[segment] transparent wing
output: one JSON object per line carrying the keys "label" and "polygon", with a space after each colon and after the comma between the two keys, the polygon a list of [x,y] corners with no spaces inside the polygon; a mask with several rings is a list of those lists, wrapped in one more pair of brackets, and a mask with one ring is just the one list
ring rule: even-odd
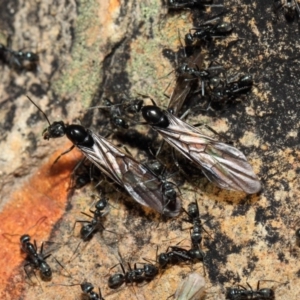
{"label": "transparent wing", "polygon": [[78,147],[86,156],[94,164],[107,176],[126,189],[127,192],[132,196],[134,200],[143,205],[150,207],[158,212],[167,216],[173,217],[179,214],[181,207],[181,202],[179,198],[176,199],[175,209],[169,210],[165,203],[162,188],[162,181],[152,173],[146,167],[135,160],[130,156],[120,151],[112,144],[104,138],[97,135],[89,130],[89,132],[96,143],[90,148],[78,146]]}
{"label": "transparent wing", "polygon": [[212,182],[224,189],[243,191],[248,194],[253,194],[259,192],[261,189],[261,185],[251,166],[242,152],[235,148],[224,143],[219,142],[209,137],[204,135],[194,127],[188,124],[166,111],[165,112],[170,124],[167,128],[155,127],[153,128],[158,131],[166,141],[194,163],[201,168],[206,177]]}
{"label": "transparent wing", "polygon": [[[187,78],[187,76],[179,75],[177,75],[175,88],[174,88],[173,92],[170,97],[170,100],[168,105],[168,109],[171,109],[173,114],[177,116],[183,106],[185,101],[189,94],[192,89],[193,84],[194,85],[198,83],[197,82],[194,78]],[[203,62],[203,55],[200,51],[198,54],[188,59],[188,66],[193,68],[196,66],[201,67]]]}
{"label": "transparent wing", "polygon": [[198,300],[204,295],[205,289],[205,280],[202,276],[197,273],[191,273],[180,283],[175,293],[175,297],[173,297],[177,300]]}
{"label": "transparent wing", "polygon": [[188,80],[183,76],[178,76],[176,80],[176,84],[172,94],[170,97],[168,108],[172,110],[174,115],[178,115],[178,114],[182,107],[187,97],[191,90],[192,80]]}

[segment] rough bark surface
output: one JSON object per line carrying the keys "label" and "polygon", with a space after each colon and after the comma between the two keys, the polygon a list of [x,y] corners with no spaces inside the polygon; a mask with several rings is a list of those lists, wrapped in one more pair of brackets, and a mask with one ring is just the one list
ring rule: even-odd
{"label": "rough bark surface", "polygon": [[[40,52],[40,65],[37,73],[24,72],[18,73],[5,66],[1,66],[0,91],[1,192],[0,203],[2,224],[1,228],[0,259],[3,270],[1,274],[1,299],[81,299],[80,286],[68,286],[86,280],[100,287],[105,299],[165,299],[174,293],[181,278],[191,271],[191,266],[183,265],[170,268],[150,283],[140,286],[125,286],[116,291],[108,290],[107,283],[108,275],[120,271],[118,266],[111,270],[119,261],[118,251],[126,262],[144,262],[143,258],[155,261],[156,247],[162,252],[171,244],[189,245],[189,226],[182,222],[182,216],[172,220],[162,220],[151,211],[141,208],[123,193],[116,191],[109,194],[111,208],[103,226],[109,230],[95,235],[90,242],[79,244],[77,253],[73,254],[79,242],[79,225],[72,231],[75,220],[86,220],[81,211],[87,212],[92,204],[93,187],[87,187],[68,196],[69,175],[81,156],[75,153],[64,156],[58,164],[51,167],[55,157],[69,147],[65,139],[42,141],[41,133],[47,123],[25,96],[29,95],[45,111],[50,121],[61,120],[72,123],[79,118],[84,126],[99,129],[107,125],[107,120],[98,118],[98,110],[86,111],[86,107],[98,105],[105,93],[135,96],[139,93],[152,96],[160,106],[166,106],[168,99],[163,95],[172,93],[172,85],[166,90],[174,75],[172,66],[162,51],[168,49],[178,51],[178,29],[185,34],[192,26],[192,14],[188,11],[168,15],[160,0],[98,1],[28,1],[20,0],[0,2],[0,42],[5,45],[7,36],[11,36],[12,42],[11,48]],[[225,299],[224,290],[235,283],[246,286],[247,281],[255,288],[258,280],[272,280],[260,284],[275,289],[276,299],[297,300],[300,293],[300,249],[295,244],[295,231],[299,217],[299,152],[298,148],[299,108],[299,43],[300,29],[297,22],[287,23],[280,10],[277,19],[272,10],[272,5],[266,1],[223,1],[229,12],[226,16],[235,26],[231,40],[221,41],[209,59],[215,59],[233,75],[239,72],[254,74],[255,85],[248,98],[221,111],[194,113],[187,119],[191,124],[206,123],[220,133],[224,133],[232,143],[246,155],[263,183],[263,192],[259,195],[247,196],[242,193],[220,190],[202,176],[183,178],[180,183],[183,206],[197,199],[203,221],[210,219],[204,226],[210,235],[204,234],[205,265],[207,284],[207,299]],[[33,276],[29,281],[23,269],[23,256],[19,249],[19,236],[28,232],[39,242],[47,240],[57,243],[50,247],[52,255],[64,265],[64,271],[51,256],[48,260],[53,268],[53,282],[45,282]],[[201,19],[218,12],[211,8],[209,13],[202,13]],[[202,264],[196,264],[192,268],[203,274]],[[164,154],[161,159],[167,162],[173,160]]]}

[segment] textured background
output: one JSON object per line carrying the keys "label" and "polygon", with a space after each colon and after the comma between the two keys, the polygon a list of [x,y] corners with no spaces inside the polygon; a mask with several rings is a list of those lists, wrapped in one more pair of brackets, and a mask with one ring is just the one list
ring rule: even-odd
{"label": "textured background", "polygon": [[[188,11],[168,16],[160,1],[78,1],[19,1],[0,2],[0,42],[5,43],[5,37],[11,34],[14,49],[38,50],[40,57],[40,70],[37,75],[30,73],[17,74],[4,65],[1,70],[0,87],[0,134],[1,144],[0,167],[1,192],[0,196],[1,222],[0,260],[1,264],[0,285],[3,299],[80,299],[80,288],[76,286],[56,286],[52,283],[72,284],[87,280],[100,287],[106,299],[164,299],[173,294],[181,277],[191,271],[191,267],[186,265],[170,268],[152,282],[141,287],[124,287],[117,291],[110,291],[106,285],[109,272],[117,272],[119,268],[109,271],[118,261],[118,250],[127,262],[143,262],[142,258],[155,259],[156,244],[162,252],[171,244],[189,245],[189,232],[180,218],[166,221],[134,204],[126,195],[114,192],[109,195],[111,208],[104,225],[108,229],[118,233],[96,234],[89,243],[79,245],[79,256],[72,258],[73,253],[80,240],[78,236],[79,227],[72,233],[74,220],[84,218],[79,211],[87,212],[92,202],[90,186],[68,197],[69,175],[81,155],[75,151],[63,157],[58,164],[50,168],[56,156],[70,146],[66,139],[43,141],[40,135],[47,123],[24,96],[28,94],[45,110],[50,120],[81,121],[85,126],[95,128],[96,110],[87,115],[84,108],[98,104],[103,92],[151,95],[162,106],[167,105],[164,93],[171,94],[172,87],[165,91],[172,79],[172,66],[162,53],[167,48],[176,51],[179,45],[177,28],[184,34],[192,27],[191,15]],[[235,146],[245,153],[263,183],[263,190],[260,195],[248,196],[242,193],[220,190],[200,176],[187,180],[181,177],[180,186],[184,207],[197,198],[203,220],[215,217],[205,225],[210,235],[204,237],[204,249],[207,253],[206,263],[208,299],[223,299],[224,288],[236,283],[244,285],[248,281],[253,287],[259,279],[276,280],[262,284],[276,289],[276,299],[298,299],[300,271],[299,265],[300,249],[296,247],[294,233],[299,214],[298,145],[299,109],[299,30],[297,22],[287,23],[281,14],[276,21],[271,6],[265,1],[223,1],[230,12],[227,16],[235,26],[232,39],[241,38],[237,43],[222,43],[212,56],[232,74],[249,71],[254,76],[255,85],[248,99],[219,111],[190,116],[188,120],[191,124],[199,122],[208,124],[220,133],[224,133]],[[23,257],[19,249],[19,235],[30,233],[38,242],[48,240],[58,243],[53,245],[52,253],[65,267],[72,277],[59,267],[52,258],[48,260],[54,271],[52,282],[37,281],[33,276],[34,285],[26,278],[23,268]],[[196,264],[193,269],[203,273],[202,264]],[[47,217],[43,222],[38,220],[42,217]]]}

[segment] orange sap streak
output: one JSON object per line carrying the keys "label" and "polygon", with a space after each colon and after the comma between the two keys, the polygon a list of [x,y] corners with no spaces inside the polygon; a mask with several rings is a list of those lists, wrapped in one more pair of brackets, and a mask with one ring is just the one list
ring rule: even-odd
{"label": "orange sap streak", "polygon": [[[42,241],[46,241],[54,225],[63,216],[67,202],[68,189],[70,181],[70,175],[74,167],[81,156],[80,151],[74,150],[69,154],[64,156],[53,166],[52,165],[55,159],[62,152],[61,148],[53,154],[46,163],[39,168],[26,183],[13,193],[0,214],[1,224],[0,232],[2,243],[0,247],[0,281],[0,292],[2,295],[1,299],[4,299],[1,291],[4,291],[9,279],[24,260],[25,256],[20,251],[20,236],[24,234],[32,235],[32,241],[37,240],[38,248]],[[12,298],[17,299],[19,295],[13,295]],[[70,147],[69,142],[63,149]],[[21,292],[19,287],[14,293]],[[41,220],[42,216],[46,219]],[[10,234],[14,236],[6,235]]]}

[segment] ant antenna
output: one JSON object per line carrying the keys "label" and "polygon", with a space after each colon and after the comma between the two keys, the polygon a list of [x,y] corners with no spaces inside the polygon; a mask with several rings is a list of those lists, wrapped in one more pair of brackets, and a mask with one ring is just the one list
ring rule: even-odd
{"label": "ant antenna", "polygon": [[33,105],[42,113],[50,126],[51,126],[51,124],[47,116],[43,110],[31,99],[27,94],[26,96]]}

